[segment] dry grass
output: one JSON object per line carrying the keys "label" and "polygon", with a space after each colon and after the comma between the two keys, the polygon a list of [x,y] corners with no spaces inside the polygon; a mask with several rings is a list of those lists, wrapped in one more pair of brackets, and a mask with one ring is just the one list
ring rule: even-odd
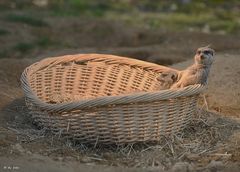
{"label": "dry grass", "polygon": [[[79,151],[84,154],[92,156],[91,154],[98,155],[98,159],[111,162],[110,158],[116,160],[120,160],[114,163],[123,163],[125,166],[125,160],[128,159],[127,163],[131,164],[135,166],[147,166],[155,164],[156,159],[162,166],[167,166],[166,161],[170,161],[170,165],[171,164],[178,161],[187,160],[185,159],[194,160],[201,159],[203,155],[212,155],[217,154],[219,148],[225,143],[228,138],[235,130],[240,129],[240,127],[238,123],[222,118],[220,118],[214,114],[208,112],[203,110],[199,110],[199,112],[193,119],[190,125],[185,128],[182,133],[180,133],[169,138],[163,138],[157,143],[141,143],[122,145],[111,145],[107,146],[99,145],[89,145],[76,143],[71,146],[75,147]],[[112,156],[106,158],[105,154]],[[224,156],[231,156],[229,155],[221,155]],[[148,164],[150,160],[152,163]]]}
{"label": "dry grass", "polygon": [[[20,121],[16,121],[8,128],[18,134],[18,141],[24,144],[26,148],[28,147],[34,150],[34,145],[38,145],[38,150],[41,145],[43,149],[38,153],[56,158],[67,159],[71,158],[86,163],[94,163],[111,165],[116,166],[141,167],[160,167],[167,169],[172,166],[177,162],[186,162],[190,163],[193,162],[201,166],[204,166],[212,160],[218,159],[226,161],[231,159],[232,154],[229,154],[226,145],[230,136],[235,132],[240,130],[240,124],[229,119],[218,116],[218,115],[201,109],[193,118],[190,124],[180,133],[169,138],[162,138],[158,143],[140,143],[121,145],[103,145],[96,143],[92,145],[80,143],[76,141],[68,140],[59,137],[59,135],[54,135],[45,128],[39,130],[31,124],[32,122],[26,112],[25,107],[21,107],[23,117]],[[27,125],[22,125],[25,120]]]}

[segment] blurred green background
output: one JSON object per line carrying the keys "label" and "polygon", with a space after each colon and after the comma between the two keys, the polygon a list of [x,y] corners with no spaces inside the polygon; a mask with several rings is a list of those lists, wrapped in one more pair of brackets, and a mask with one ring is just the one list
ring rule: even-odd
{"label": "blurred green background", "polygon": [[[240,0],[171,0],[81,0],[0,0],[0,40],[2,44],[0,48],[0,57],[3,58],[37,56],[52,51],[58,51],[68,49],[74,49],[85,48],[84,52],[92,51],[97,52],[102,52],[102,49],[109,50],[104,52],[114,52],[121,55],[135,55],[142,59],[146,56],[154,56],[143,49],[131,54],[131,50],[122,51],[109,49],[113,47],[137,47],[155,45],[166,47],[170,46],[169,51],[175,51],[174,47],[181,49],[187,48],[181,44],[186,44],[188,47],[192,45],[192,49],[205,44],[212,44],[217,50],[232,49],[239,49],[239,44],[238,40],[240,33]],[[183,55],[190,55],[189,50],[185,50]],[[167,58],[172,56],[165,52]],[[95,48],[91,50],[86,50],[86,48]]]}
{"label": "blurred green background", "polygon": [[[228,33],[239,33],[240,29],[240,0],[234,0],[174,0],[170,1],[158,0],[31,0],[10,0],[12,1],[4,0],[1,1],[0,6],[1,11],[6,11],[16,9],[28,12],[29,14],[37,10],[41,13],[47,13],[52,16],[78,16],[95,17],[119,20],[132,25],[139,25],[143,27],[154,28],[161,28],[173,30],[203,30],[211,32]],[[29,16],[17,16],[11,15],[6,18],[12,21],[21,22],[35,26],[43,26],[47,24],[43,20],[33,17],[33,15]]]}

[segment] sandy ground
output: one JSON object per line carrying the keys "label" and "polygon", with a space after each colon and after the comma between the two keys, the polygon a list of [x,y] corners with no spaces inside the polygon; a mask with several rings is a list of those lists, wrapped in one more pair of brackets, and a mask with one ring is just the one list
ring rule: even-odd
{"label": "sandy ground", "polygon": [[[213,111],[214,111],[230,116],[240,117],[240,68],[239,64],[240,60],[240,56],[238,55],[224,54],[217,54],[215,58],[215,61],[212,67],[209,79],[209,83],[208,88],[206,91],[206,96],[208,104],[208,108]],[[191,59],[188,61],[177,64],[176,64],[172,67],[174,67],[178,69],[183,69],[192,63]]]}
{"label": "sandy ground", "polygon": [[[95,171],[114,171],[119,172],[124,171],[128,172],[141,171],[166,171],[185,172],[198,171],[213,172],[217,171],[224,172],[240,172],[240,54],[240,35],[191,32],[171,32],[164,30],[150,30],[129,25],[121,22],[95,18],[62,17],[52,17],[48,15],[45,17],[48,27],[36,27],[25,23],[8,21],[4,18],[11,12],[18,14],[22,11],[7,11],[2,10],[0,16],[0,27],[8,33],[0,36],[0,159],[0,172],[12,171],[27,172],[49,171],[53,172],[70,171],[68,172],[84,171],[88,172]],[[201,117],[188,127],[196,134],[193,138],[186,136],[186,140],[193,147],[186,151],[180,147],[180,153],[177,149],[179,145],[169,143],[169,147],[161,145],[148,145],[143,148],[133,150],[128,147],[117,151],[106,149],[87,149],[81,145],[76,145],[48,135],[33,124],[25,105],[19,79],[21,74],[25,67],[45,57],[67,54],[84,53],[106,53],[130,57],[165,65],[172,65],[176,68],[183,69],[191,63],[195,49],[200,46],[204,46],[211,44],[217,53],[211,72],[208,89],[204,93],[207,103],[199,105],[207,110],[198,112]],[[171,150],[171,145],[175,147],[175,152]],[[31,10],[30,14],[34,16],[35,12]],[[164,151],[160,151],[163,147]]]}
{"label": "sandy ground", "polygon": [[[150,164],[143,167],[137,168],[132,165],[124,165],[124,163],[115,163],[118,161],[124,161],[123,157],[116,159],[112,165],[108,163],[100,163],[96,160],[92,161],[85,158],[84,160],[85,155],[74,150],[67,151],[59,150],[50,155],[46,153],[46,150],[53,150],[53,147],[49,147],[48,141],[44,138],[35,137],[30,141],[24,141],[28,136],[22,136],[27,129],[32,131],[36,136],[41,132],[35,128],[31,128],[30,122],[26,120],[26,110],[24,106],[24,101],[21,97],[23,96],[20,88],[19,77],[24,68],[33,62],[33,60],[27,59],[2,59],[0,62],[0,84],[1,88],[0,93],[0,122],[0,171],[20,171],[24,172],[51,171],[67,171],[71,172],[80,171],[120,171],[165,171],[196,171],[240,171],[240,149],[239,145],[240,141],[239,132],[240,125],[238,122],[229,124],[238,127],[231,132],[220,148],[228,152],[221,152],[222,158],[211,158],[206,161],[204,166],[200,167],[181,161],[177,162],[168,169],[161,166],[157,166]],[[222,120],[222,125],[228,125],[227,121],[233,119],[240,122],[240,66],[240,60],[239,55],[229,54],[217,54],[211,73],[208,88],[205,93],[207,100],[206,108],[215,113],[215,118],[218,119],[218,116],[228,120]],[[175,65],[174,68],[182,69],[192,63],[192,59]],[[155,157],[154,152],[148,152],[148,154],[143,154],[144,156]],[[223,159],[230,154],[232,158]],[[131,156],[129,159],[124,160],[131,162]],[[62,144],[57,141],[56,144]]]}
{"label": "sandy ground", "polygon": [[[93,172],[97,171],[110,172],[114,171],[117,172],[122,172],[126,171],[126,168],[122,167],[101,166],[99,166],[91,164],[84,164],[74,161],[76,162],[67,162],[55,161],[48,157],[39,155],[38,154],[35,154],[31,155],[25,155],[17,158],[13,158],[1,157],[0,160],[3,167],[2,166],[0,171],[9,171],[30,172],[67,172],[77,172],[81,171],[85,172]],[[130,172],[138,172],[145,171],[144,169],[128,168],[127,171]],[[156,169],[154,170],[150,170],[153,171],[160,171]]]}

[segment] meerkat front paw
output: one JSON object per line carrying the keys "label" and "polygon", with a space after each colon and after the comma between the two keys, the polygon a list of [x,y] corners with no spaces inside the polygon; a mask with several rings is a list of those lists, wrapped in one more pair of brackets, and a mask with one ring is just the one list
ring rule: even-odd
{"label": "meerkat front paw", "polygon": [[164,73],[160,73],[158,77],[156,78],[159,82],[159,90],[168,89],[173,85],[176,80],[177,76],[177,74],[170,72],[162,72]]}

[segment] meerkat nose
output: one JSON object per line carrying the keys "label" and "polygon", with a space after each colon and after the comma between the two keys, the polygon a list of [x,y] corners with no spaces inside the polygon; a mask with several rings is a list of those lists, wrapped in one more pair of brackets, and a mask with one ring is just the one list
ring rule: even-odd
{"label": "meerkat nose", "polygon": [[201,59],[204,59],[205,58],[204,53],[201,53],[200,56]]}

